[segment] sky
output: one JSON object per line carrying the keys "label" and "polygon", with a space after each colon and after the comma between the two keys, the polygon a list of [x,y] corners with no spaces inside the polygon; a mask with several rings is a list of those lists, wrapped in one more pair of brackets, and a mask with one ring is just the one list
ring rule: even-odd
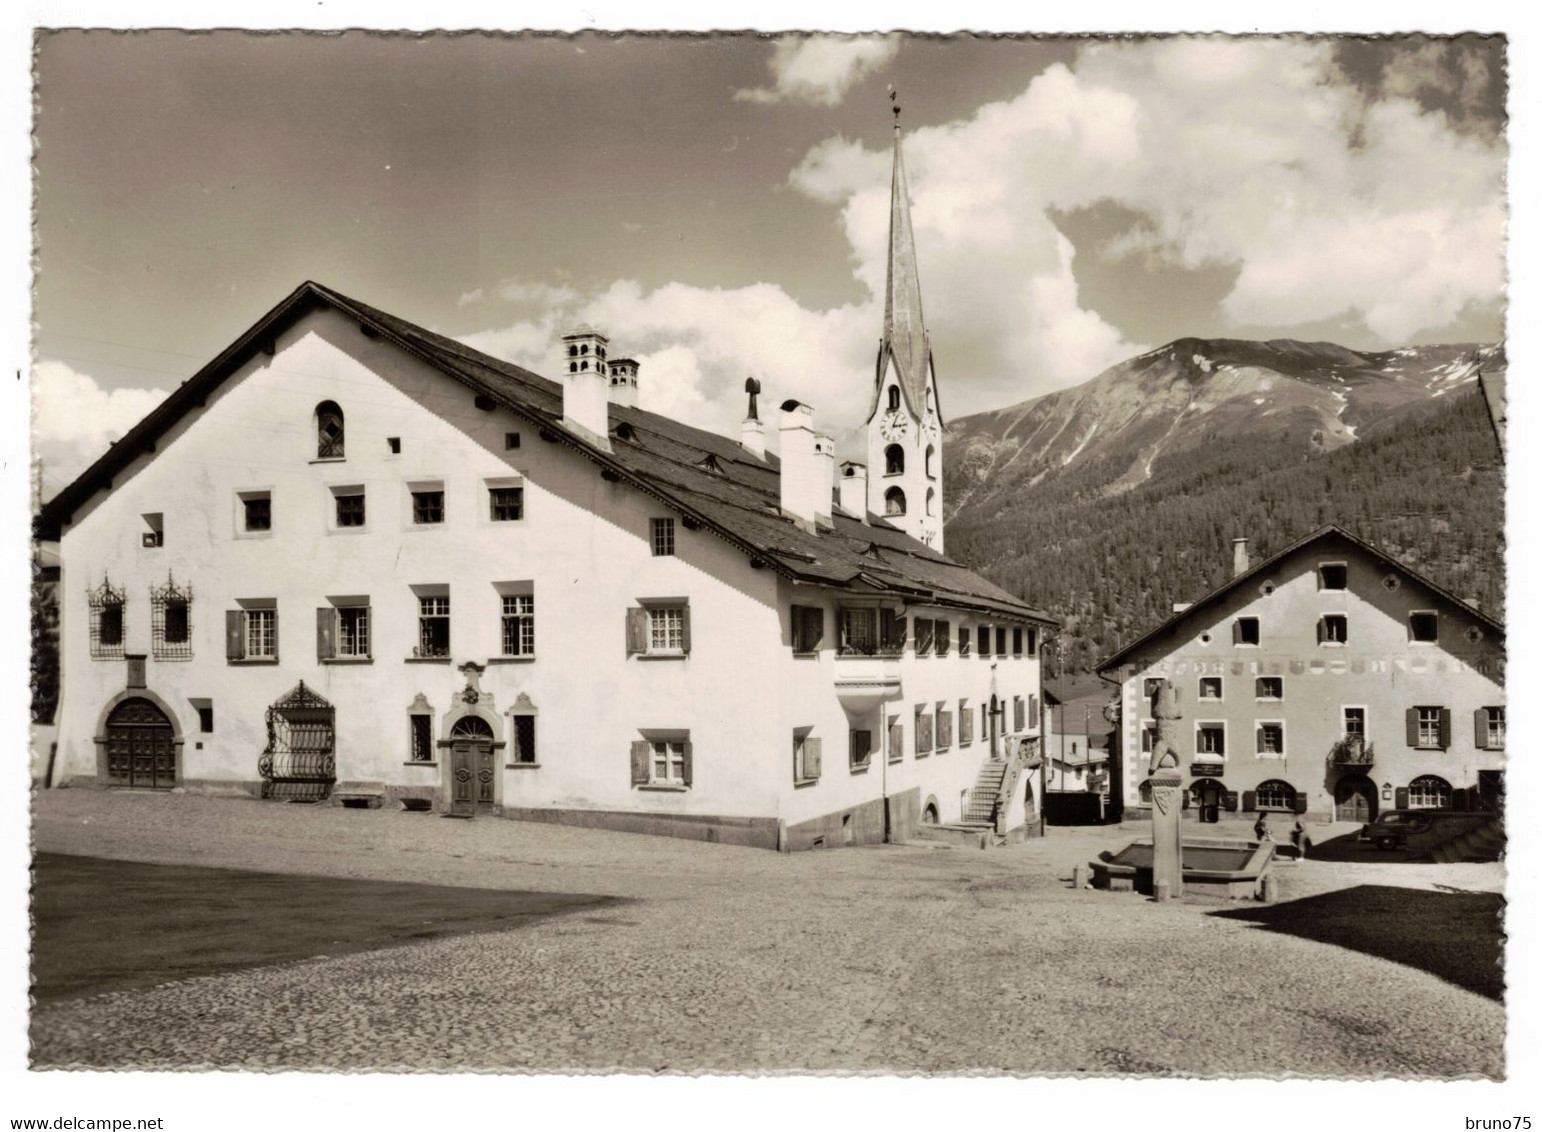
{"label": "sky", "polygon": [[305,278],[314,280],[540,372],[553,373],[558,335],[584,320],[611,334],[613,350],[640,358],[642,405],[718,431],[736,432],[748,375],[776,398],[799,397],[838,436],[864,414],[881,326],[892,138],[888,85],[897,86],[923,293],[945,414],[954,417],[1017,402],[1089,379],[1111,364],[1180,336],[1299,337],[1375,349],[1432,341],[1493,341],[1504,335],[1504,42],[1491,39],[873,37],[448,35],[63,31],[39,33],[35,55],[35,440],[48,496]]}

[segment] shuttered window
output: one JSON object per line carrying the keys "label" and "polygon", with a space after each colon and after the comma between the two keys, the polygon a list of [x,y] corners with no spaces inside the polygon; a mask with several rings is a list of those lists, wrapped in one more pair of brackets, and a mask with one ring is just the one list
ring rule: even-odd
{"label": "shuttered window", "polygon": [[916,705],[914,713],[915,717],[915,753],[918,758],[929,754],[933,748],[932,718],[926,709],[926,705]]}
{"label": "shuttered window", "polygon": [[928,655],[932,650],[934,630],[934,623],[931,619],[917,618],[915,624],[915,655],[920,656]]}
{"label": "shuttered window", "polygon": [[1278,758],[1285,756],[1285,737],[1284,724],[1280,722],[1260,722],[1256,728],[1256,754],[1262,757]]}
{"label": "shuttered window", "polygon": [[1408,709],[1406,714],[1407,746],[1423,749],[1447,749],[1450,745],[1450,712],[1441,706],[1419,706]]}
{"label": "shuttered window", "polygon": [[792,648],[795,653],[815,653],[822,646],[824,627],[824,610],[820,607],[793,605],[791,609],[791,622]]}
{"label": "shuttered window", "polygon": [[692,745],[687,735],[670,733],[664,736],[636,740],[631,745],[631,778],[634,786],[689,787],[692,781]]}
{"label": "shuttered window", "polygon": [[851,730],[849,734],[849,757],[851,769],[855,770],[864,769],[870,765],[873,746],[873,733],[869,730]]}
{"label": "shuttered window", "polygon": [[1475,713],[1475,747],[1484,750],[1502,750],[1505,746],[1506,719],[1504,706],[1479,708]]}
{"label": "shuttered window", "polygon": [[1020,732],[1025,729],[1025,703],[1022,696],[1013,696],[1013,732]]}
{"label": "shuttered window", "polygon": [[951,711],[946,707],[945,702],[939,702],[936,706],[935,716],[936,724],[935,746],[938,752],[944,751],[952,746],[953,738],[953,717]]}
{"label": "shuttered window", "polygon": [[822,770],[822,739],[804,734],[794,733],[793,742],[793,774],[795,783],[802,784],[813,782],[820,777]]}
{"label": "shuttered window", "polygon": [[966,656],[970,655],[971,638],[971,631],[968,625],[962,623],[958,628],[958,655],[962,656]]}
{"label": "shuttered window", "polygon": [[674,603],[648,604],[626,610],[626,643],[628,655],[683,657],[691,652],[691,622],[689,605]]}
{"label": "shuttered window", "polygon": [[902,720],[897,716],[892,716],[890,720],[888,730],[888,762],[899,762],[903,757],[904,752],[903,741],[903,727]]}
{"label": "shuttered window", "polygon": [[937,656],[945,656],[949,652],[951,637],[951,626],[949,622],[944,620],[936,620],[934,624],[934,649]]}
{"label": "shuttered window", "polygon": [[966,699],[960,699],[958,706],[959,742],[960,746],[970,745],[973,740],[973,713]]}

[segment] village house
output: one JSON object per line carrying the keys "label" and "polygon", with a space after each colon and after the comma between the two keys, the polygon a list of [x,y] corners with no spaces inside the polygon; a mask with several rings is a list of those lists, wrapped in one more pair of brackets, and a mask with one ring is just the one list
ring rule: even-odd
{"label": "village house", "polygon": [[1099,671],[1120,684],[1120,742],[1128,752],[1117,787],[1126,806],[1150,806],[1145,782],[1154,733],[1150,697],[1158,680],[1172,680],[1182,714],[1179,727],[1188,816],[1214,821],[1222,814],[1288,813],[1329,820],[1370,821],[1387,808],[1496,809],[1502,796],[1505,741],[1504,627],[1469,601],[1461,600],[1371,545],[1335,526],[1327,526],[1253,566],[1244,539],[1236,539],[1233,578],[1105,660]]}
{"label": "village house", "polygon": [[40,512],[37,535],[60,540],[62,699],[51,784],[244,792],[266,798],[386,800],[468,817],[478,812],[787,849],[904,839],[922,822],[972,821],[1014,836],[1037,831],[1040,809],[1032,770],[1041,756],[1039,639],[1055,621],[942,554],[941,407],[921,307],[904,174],[896,128],[889,284],[867,428],[873,465],[841,464],[809,406],[787,399],[775,413],[779,452],[771,454],[753,394],[739,439],[724,438],[638,408],[640,367],[589,326],[563,336],[552,381],[307,281],[186,382]]}

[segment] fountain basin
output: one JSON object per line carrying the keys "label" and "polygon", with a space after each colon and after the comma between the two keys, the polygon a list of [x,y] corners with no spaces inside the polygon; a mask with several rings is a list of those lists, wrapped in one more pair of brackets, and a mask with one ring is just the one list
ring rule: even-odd
{"label": "fountain basin", "polygon": [[[1184,895],[1222,899],[1255,899],[1261,896],[1263,878],[1275,854],[1275,843],[1251,841],[1194,838],[1184,840],[1182,854]],[[1146,895],[1153,895],[1153,849],[1151,840],[1134,841],[1105,860],[1090,862],[1093,887],[1118,891],[1130,890]]]}

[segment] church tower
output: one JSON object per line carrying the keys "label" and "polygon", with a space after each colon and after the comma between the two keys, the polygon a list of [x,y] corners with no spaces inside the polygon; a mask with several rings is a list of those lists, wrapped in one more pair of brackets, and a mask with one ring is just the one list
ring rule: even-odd
{"label": "church tower", "polygon": [[894,147],[886,295],[883,334],[877,358],[874,395],[867,423],[869,472],[868,509],[891,524],[941,553],[944,549],[943,522],[942,442],[944,425],[940,410],[928,336],[924,324],[907,186],[901,150],[900,107],[895,104]]}

